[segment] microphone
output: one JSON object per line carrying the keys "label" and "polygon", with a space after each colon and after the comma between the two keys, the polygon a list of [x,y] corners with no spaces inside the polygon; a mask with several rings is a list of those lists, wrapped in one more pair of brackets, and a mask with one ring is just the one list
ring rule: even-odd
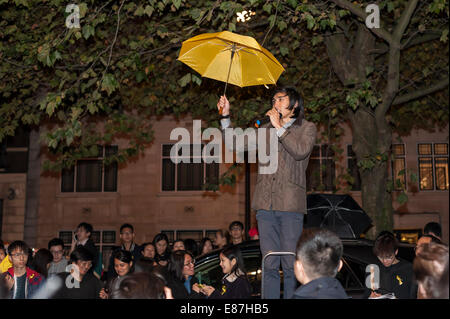
{"label": "microphone", "polygon": [[[269,116],[264,117],[266,118],[256,120],[254,126],[257,128],[261,127],[263,125],[271,122]],[[280,120],[282,118],[282,114],[280,113],[279,112],[279,116]]]}

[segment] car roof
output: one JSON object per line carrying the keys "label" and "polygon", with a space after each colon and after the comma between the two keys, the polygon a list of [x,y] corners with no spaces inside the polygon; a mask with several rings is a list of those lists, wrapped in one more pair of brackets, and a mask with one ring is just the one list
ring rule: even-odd
{"label": "car roof", "polygon": [[[341,239],[344,247],[344,251],[343,253],[344,257],[358,261],[365,264],[369,264],[377,262],[377,259],[372,250],[374,242],[372,240],[364,239]],[[251,240],[238,244],[243,254],[254,253],[260,253],[260,247],[259,240]],[[410,262],[413,255],[414,255],[413,250],[414,245],[401,243],[399,245],[399,255]],[[209,253],[196,257],[196,263],[202,263],[207,260],[216,258],[222,249],[215,249]]]}

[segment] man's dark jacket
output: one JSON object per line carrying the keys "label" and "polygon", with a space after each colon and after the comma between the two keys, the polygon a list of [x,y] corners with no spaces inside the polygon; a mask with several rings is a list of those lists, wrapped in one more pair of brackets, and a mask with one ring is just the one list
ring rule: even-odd
{"label": "man's dark jacket", "polygon": [[295,299],[347,299],[349,298],[341,284],[336,278],[328,277],[321,277],[299,287],[294,293],[292,298]]}
{"label": "man's dark jacket", "polygon": [[[379,270],[380,279],[379,288],[376,292],[381,294],[394,293],[395,297],[399,299],[417,299],[417,286],[415,283],[413,268],[411,263],[405,260],[399,258],[399,262],[388,267],[386,267],[380,262],[377,263]],[[371,290],[366,289],[363,298],[367,298],[370,296]]]}

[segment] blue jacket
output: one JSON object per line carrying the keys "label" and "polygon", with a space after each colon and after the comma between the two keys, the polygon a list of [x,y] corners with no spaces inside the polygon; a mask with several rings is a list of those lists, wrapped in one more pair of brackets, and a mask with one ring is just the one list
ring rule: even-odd
{"label": "blue jacket", "polygon": [[326,277],[321,277],[299,287],[294,293],[292,298],[295,299],[347,299],[349,298],[341,284],[336,278]]}

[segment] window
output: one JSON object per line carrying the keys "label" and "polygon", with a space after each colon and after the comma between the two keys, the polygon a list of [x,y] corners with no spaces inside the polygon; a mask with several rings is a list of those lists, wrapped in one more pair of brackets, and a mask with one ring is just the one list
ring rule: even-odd
{"label": "window", "polygon": [[118,150],[118,146],[102,146],[98,145],[98,156],[84,159],[82,160],[78,160],[75,166],[69,169],[63,169],[61,181],[61,192],[117,192],[117,173],[118,167],[116,162],[106,165],[102,162],[104,158],[117,154]]}
{"label": "window", "polygon": [[[193,145],[178,145],[179,147],[177,154],[178,163],[174,163],[170,157],[170,153],[171,149],[174,144],[164,144],[162,147],[162,191],[198,191],[202,190],[204,185],[208,183],[214,184],[218,184],[219,178],[219,157],[206,156],[207,161],[214,161],[216,162],[208,163],[202,159],[202,152],[205,145],[203,144]],[[190,149],[189,156],[183,157],[183,147]]]}
{"label": "window", "polygon": [[[406,172],[405,149],[405,144],[392,144],[392,150],[393,158],[391,163],[392,169],[392,178],[394,182],[394,190],[402,190],[406,184]],[[400,172],[403,172],[403,174],[399,175]],[[397,182],[398,179],[400,183]]]}
{"label": "window", "polygon": [[320,145],[315,145],[312,151],[309,162],[306,174],[307,190],[310,191],[331,191],[335,189],[334,180],[335,182],[335,165],[333,157],[334,156],[334,152],[330,146],[326,144]]}
{"label": "window", "polygon": [[356,154],[354,153],[352,149],[352,145],[347,145],[347,161],[348,173],[352,176],[353,180],[353,182],[351,185],[351,190],[354,191],[360,191],[361,189],[361,180],[357,164]]}
{"label": "window", "polygon": [[14,136],[8,136],[4,138],[0,144],[0,173],[26,173],[28,169],[28,154],[29,136],[29,132],[21,128],[18,128]]}
{"label": "window", "polygon": [[419,190],[449,190],[448,177],[448,143],[423,143],[418,145],[418,155],[419,177]]}
{"label": "window", "polygon": [[[92,233],[90,238],[92,239],[102,256],[102,262],[104,266],[104,269],[107,269],[109,264],[109,259],[112,252],[115,246],[116,238],[116,231],[112,230],[94,230]],[[66,257],[70,251],[73,235],[72,231],[59,231],[59,238],[63,239],[64,245],[64,249]]]}

